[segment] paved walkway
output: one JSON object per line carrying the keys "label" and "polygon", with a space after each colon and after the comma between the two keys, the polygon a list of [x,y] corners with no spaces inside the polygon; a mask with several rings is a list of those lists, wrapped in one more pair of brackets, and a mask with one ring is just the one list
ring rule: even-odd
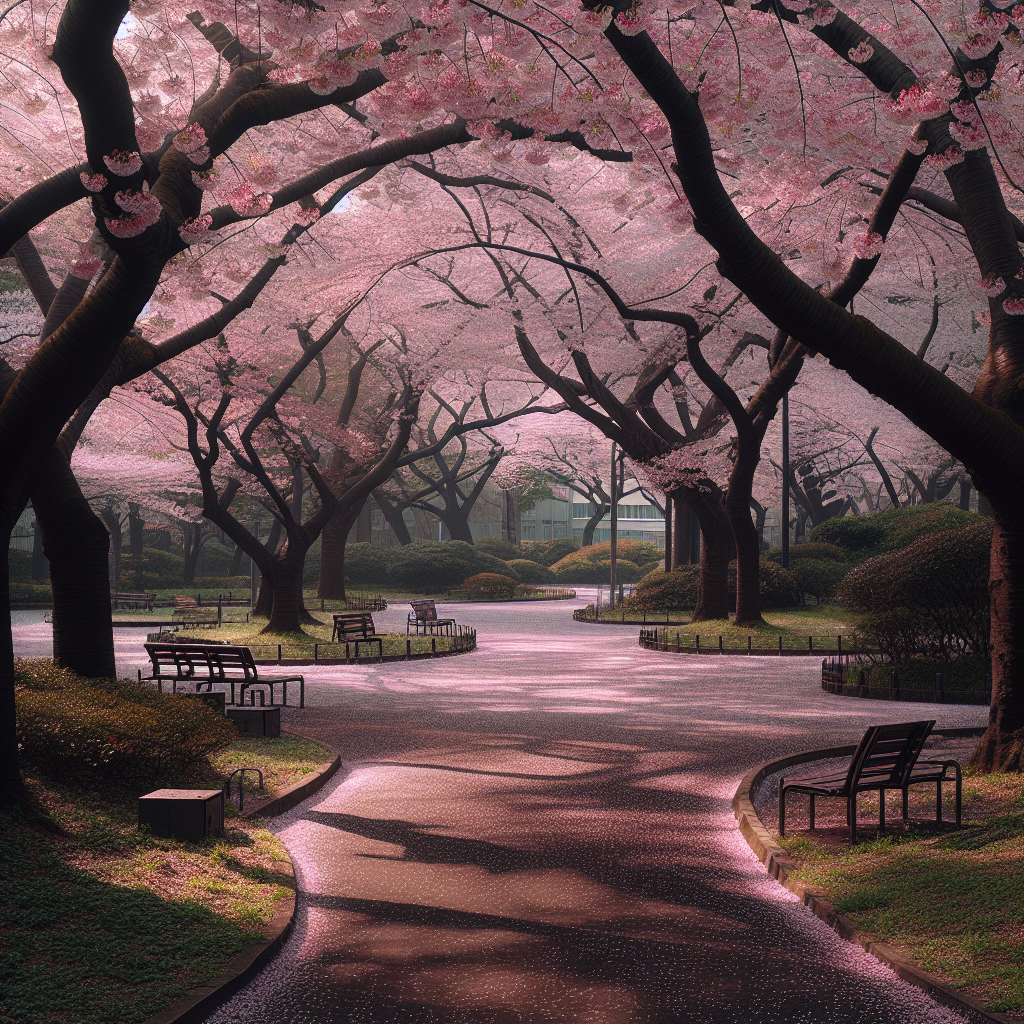
{"label": "paved walkway", "polygon": [[[684,657],[638,650],[635,628],[573,624],[568,603],[451,608],[480,631],[480,651],[457,658],[360,668],[310,669],[307,710],[287,713],[287,727],[339,749],[347,767],[330,787],[274,824],[296,863],[302,893],[296,930],[279,957],[248,986],[210,1017],[211,1024],[775,1024],[936,1024],[960,1020],[829,930],[765,873],[737,833],[729,802],[742,775],[754,764],[789,751],[855,741],[868,724],[893,718],[892,705],[824,695],[818,687],[818,665],[811,659]],[[938,718],[939,727],[982,724],[983,708],[915,705],[912,713]],[[18,650],[45,647],[47,626],[25,624],[15,631]],[[119,659],[126,670],[142,661],[138,636],[118,635]],[[379,615],[381,628],[404,628],[404,609]]]}

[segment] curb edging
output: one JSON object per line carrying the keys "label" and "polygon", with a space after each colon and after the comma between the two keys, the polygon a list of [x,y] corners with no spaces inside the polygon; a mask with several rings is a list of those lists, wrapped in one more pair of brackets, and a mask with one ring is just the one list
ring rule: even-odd
{"label": "curb edging", "polygon": [[[774,834],[764,825],[754,807],[753,796],[765,778],[789,766],[832,758],[852,755],[857,746],[849,745],[803,752],[766,762],[753,769],[743,778],[731,802],[741,835],[772,877],[800,899],[802,903],[843,938],[859,945],[868,953],[891,968],[901,979],[922,990],[939,1004],[972,1014],[975,1020],[1000,1024],[1019,1024],[1019,1019],[986,1010],[980,1001],[948,986],[937,977],[908,960],[890,944],[877,940],[810,888],[790,876],[797,864],[776,841]],[[980,736],[985,730],[980,727],[934,730],[932,736]]]}
{"label": "curb edging", "polygon": [[[286,850],[285,860],[275,862],[275,868],[292,879],[291,892],[279,901],[272,918],[264,928],[264,941],[246,945],[225,965],[221,973],[186,993],[163,1010],[146,1020],[143,1024],[198,1024],[213,1010],[241,988],[272,959],[284,944],[293,927],[297,906],[297,889],[293,864]],[[340,755],[320,765],[312,776],[289,787],[272,800],[239,816],[244,819],[276,816],[297,805],[321,788],[338,770],[342,764]]]}

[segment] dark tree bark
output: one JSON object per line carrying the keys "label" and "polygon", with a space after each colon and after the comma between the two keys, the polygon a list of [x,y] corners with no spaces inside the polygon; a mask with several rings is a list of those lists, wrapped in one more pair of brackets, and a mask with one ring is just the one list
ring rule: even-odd
{"label": "dark tree bark", "polygon": [[604,504],[597,504],[595,512],[589,519],[583,530],[581,541],[581,547],[587,547],[593,545],[594,541],[593,539],[595,530],[603,519],[610,511],[610,505]]}
{"label": "dark tree bark", "polygon": [[120,591],[122,539],[120,516],[113,509],[104,508],[101,513],[101,517],[109,536],[109,544],[108,548],[110,560],[109,575],[114,591]]}
{"label": "dark tree bark", "polygon": [[372,497],[388,524],[391,528],[401,546],[412,544],[412,537],[407,524],[402,513],[407,506],[396,501],[390,500],[379,488],[373,492]]}

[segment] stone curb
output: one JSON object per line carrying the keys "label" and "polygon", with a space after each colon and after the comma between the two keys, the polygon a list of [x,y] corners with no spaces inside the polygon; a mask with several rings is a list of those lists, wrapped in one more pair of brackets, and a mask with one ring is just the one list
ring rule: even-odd
{"label": "stone curb", "polygon": [[[744,777],[732,800],[732,807],[744,839],[772,877],[801,899],[804,905],[845,939],[856,943],[871,955],[888,966],[905,981],[923,990],[938,1003],[967,1013],[974,1021],[1002,1024],[1019,1024],[1019,1019],[985,1010],[981,1002],[944,984],[940,979],[910,961],[890,944],[876,940],[809,887],[789,876],[796,865],[758,816],[753,803],[753,796],[765,778],[789,766],[832,758],[852,755],[856,748],[850,745],[808,751],[767,762],[755,768]],[[981,736],[984,727],[935,730],[933,736]]]}
{"label": "stone curb", "polygon": [[[282,947],[293,926],[297,903],[294,867],[290,858],[275,862],[276,870],[292,879],[291,893],[278,901],[273,917],[264,930],[264,941],[247,945],[226,964],[220,974],[188,992],[160,1012],[148,1019],[144,1024],[198,1024],[213,1010],[247,983]],[[320,765],[311,777],[288,788],[272,800],[239,816],[247,819],[276,816],[297,805],[322,787],[337,771],[341,765],[340,755],[331,761]]]}

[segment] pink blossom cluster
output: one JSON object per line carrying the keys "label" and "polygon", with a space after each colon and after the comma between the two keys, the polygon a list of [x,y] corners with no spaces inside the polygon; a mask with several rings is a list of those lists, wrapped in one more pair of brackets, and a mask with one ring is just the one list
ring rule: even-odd
{"label": "pink blossom cluster", "polygon": [[898,123],[912,123],[942,114],[948,109],[948,102],[940,92],[930,87],[917,85],[902,91],[894,102],[884,105],[888,118]]}
{"label": "pink blossom cluster", "polygon": [[98,192],[105,188],[108,183],[108,179],[102,174],[89,174],[85,172],[80,172],[80,179],[82,184],[87,191],[94,192]]}
{"label": "pink blossom cluster", "polygon": [[208,239],[213,220],[212,216],[207,214],[185,220],[179,227],[179,235],[188,247]]}
{"label": "pink blossom cluster", "polygon": [[273,202],[272,194],[257,188],[249,182],[241,182],[232,189],[227,195],[227,200],[237,214],[244,217],[261,216],[268,212]]}
{"label": "pink blossom cluster", "polygon": [[192,163],[199,165],[205,164],[210,158],[210,152],[205,131],[199,123],[192,123],[176,135],[173,144],[175,149],[187,155]]}
{"label": "pink blossom cluster", "polygon": [[112,153],[103,157],[104,163],[112,174],[123,177],[132,175],[140,170],[142,166],[141,155],[135,151],[120,151],[115,149]]}
{"label": "pink blossom cluster", "polygon": [[855,255],[858,259],[865,260],[873,259],[880,255],[883,250],[885,242],[884,238],[879,234],[875,232],[867,232],[856,241],[853,248]]}
{"label": "pink blossom cluster", "polygon": [[91,280],[103,265],[104,261],[102,257],[91,243],[84,243],[79,246],[78,252],[70,265],[69,271],[73,276],[86,280]]}
{"label": "pink blossom cluster", "polygon": [[115,218],[105,218],[105,225],[111,234],[119,238],[128,238],[137,236],[160,219],[162,208],[158,199],[150,193],[127,190],[116,193],[115,201],[127,215]]}
{"label": "pink blossom cluster", "polygon": [[214,189],[218,182],[218,176],[212,168],[204,171],[199,171],[193,170],[191,176],[194,184],[202,191],[210,191]]}

